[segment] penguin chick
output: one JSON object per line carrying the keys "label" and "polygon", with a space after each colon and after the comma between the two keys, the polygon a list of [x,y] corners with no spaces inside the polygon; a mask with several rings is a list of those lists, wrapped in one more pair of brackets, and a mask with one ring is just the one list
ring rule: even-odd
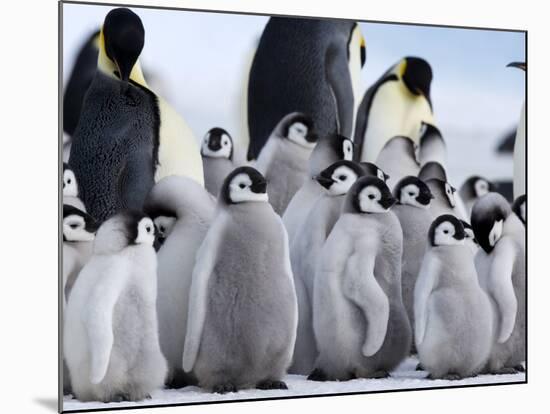
{"label": "penguin chick", "polygon": [[296,192],[302,187],[308,176],[308,160],[317,141],[318,137],[314,131],[312,118],[301,113],[294,112],[285,116],[277,125],[269,137],[258,158],[255,166],[266,178],[269,188],[269,200],[276,213],[282,215],[286,209],[288,204]]}
{"label": "penguin chick", "polygon": [[287,389],[286,384],[282,380],[291,361],[296,332],[297,316],[296,296],[290,264],[286,232],[280,217],[275,213],[268,202],[267,185],[265,178],[253,168],[247,166],[235,169],[225,180],[219,195],[217,213],[198,252],[192,277],[187,328],[183,354],[183,369],[187,372],[194,372],[201,387],[220,393],[233,392],[243,388],[254,387],[261,389]]}
{"label": "penguin chick", "polygon": [[137,401],[148,398],[153,390],[162,387],[167,368],[159,346],[156,306],[156,255],[153,248],[154,226],[151,219],[142,214],[128,211],[119,213],[103,223],[96,234],[92,257],[79,274],[68,300],[64,332],[64,354],[71,377],[71,382],[75,397],[81,401],[100,401],[104,402]]}
{"label": "penguin chick", "polygon": [[416,176],[420,168],[416,156],[416,145],[410,138],[403,136],[397,136],[388,140],[380,152],[376,160],[376,164],[390,176],[387,182],[389,188],[392,189],[397,182],[404,177],[409,176]]}
{"label": "penguin chick", "polygon": [[447,177],[446,172],[443,166],[438,162],[431,161],[424,164],[420,170],[417,177],[423,181],[427,181],[427,180],[432,178],[436,178],[443,181],[447,181]]}
{"label": "penguin chick", "polygon": [[377,177],[362,177],[349,189],[341,215],[323,246],[316,273],[313,298],[314,330],[319,353],[314,370],[307,379],[320,381],[329,380],[346,380],[354,378],[385,378],[406,356],[411,346],[411,330],[401,295],[401,274],[402,232],[397,217],[389,209],[395,202],[387,185]]}
{"label": "penguin chick", "polygon": [[80,210],[86,212],[84,204],[79,197],[78,187],[78,183],[74,172],[67,163],[63,163],[63,205],[71,205]]}
{"label": "penguin chick", "polygon": [[[401,280],[403,301],[411,326],[414,327],[414,289],[426,247],[426,236],[433,219],[432,214],[429,209],[434,197],[429,188],[422,180],[413,176],[408,176],[399,181],[394,188],[393,194],[397,201],[396,205],[392,209],[398,218],[403,232],[403,251],[401,267]],[[415,353],[414,343],[411,352]]]}
{"label": "penguin chick", "polygon": [[422,262],[414,292],[415,338],[419,359],[423,368],[429,372],[432,379],[459,379],[477,374],[483,367],[489,356],[492,340],[492,326],[491,309],[489,299],[479,284],[471,250],[464,245],[465,233],[461,221],[452,215],[441,215],[430,225],[428,246]]}
{"label": "penguin chick", "polygon": [[525,226],[527,223],[527,206],[526,195],[524,194],[515,199],[512,205],[512,210],[518,217],[522,222]]}
{"label": "penguin chick", "polygon": [[430,210],[434,219],[444,214],[451,214],[460,219],[466,219],[465,215],[459,210],[457,198],[456,189],[448,182],[435,178],[431,178],[425,181],[434,197],[434,199],[430,206]]}
{"label": "penguin chick", "polygon": [[516,373],[525,359],[525,327],[526,323],[525,302],[526,265],[525,260],[525,228],[519,218],[513,213],[507,201],[499,193],[489,193],[477,200],[472,209],[471,222],[476,239],[481,247],[476,254],[475,263],[481,285],[490,297],[493,311],[495,329],[491,354],[485,370],[491,373]]}
{"label": "penguin chick", "polygon": [[459,193],[462,200],[466,209],[467,217],[470,216],[472,207],[476,200],[486,194],[490,192],[496,191],[496,187],[492,182],[485,178],[480,176],[475,175],[466,179],[460,188]]}
{"label": "penguin chick", "polygon": [[442,166],[446,166],[447,154],[446,144],[439,129],[433,125],[423,122],[421,124],[420,136],[418,148],[418,160],[421,166],[423,166],[429,162],[437,162]]}
{"label": "penguin chick", "polygon": [[324,193],[315,202],[290,245],[290,256],[298,302],[299,315],[296,342],[293,357],[293,362],[289,372],[295,374],[307,375],[311,372],[317,354],[313,329],[313,306],[312,302],[315,277],[315,269],[320,258],[322,247],[340,214],[345,195],[349,189],[357,179],[365,174],[365,169],[358,163],[344,160],[338,161],[323,171],[316,177],[316,181],[323,187]]}
{"label": "penguin chick", "polygon": [[165,238],[157,254],[158,267],[157,272],[158,289],[157,302],[160,347],[167,361],[169,370],[166,382],[168,388],[180,388],[195,383],[195,378],[184,373],[181,366],[186,330],[191,280],[197,252],[214,217],[215,202],[207,191],[195,181],[187,177],[171,176],[162,179],[152,189],[145,202],[145,212],[154,219],[157,229],[163,232]]}
{"label": "penguin chick", "polygon": [[464,244],[469,247],[473,254],[475,255],[477,252],[479,248],[479,244],[477,242],[472,226],[467,222],[463,220],[460,220],[464,228],[465,237],[464,240]]}
{"label": "penguin chick", "polygon": [[406,136],[411,137],[415,144],[419,144],[419,132],[421,128],[421,123],[434,124],[433,112],[430,94],[431,84],[433,76],[431,67],[426,60],[416,57],[405,57],[385,72],[365,93],[357,112],[357,117],[354,141],[357,147],[358,158],[362,161],[375,161],[385,144],[394,136]]}
{"label": "penguin chick", "polygon": [[203,140],[201,148],[201,153],[203,166],[205,187],[213,196],[217,197],[224,180],[227,176],[234,168],[233,160],[234,148],[233,140],[230,134],[225,130],[216,126],[208,131]]}
{"label": "penguin chick", "polygon": [[337,134],[329,134],[331,135],[321,136],[318,142],[312,152],[308,161],[308,177],[300,189],[295,193],[287,207],[282,217],[287,231],[290,243],[292,243],[295,234],[306,218],[312,205],[323,193],[323,189],[315,179],[322,171],[337,161],[342,160],[346,160],[350,161],[354,159],[354,146],[352,141],[345,137]]}

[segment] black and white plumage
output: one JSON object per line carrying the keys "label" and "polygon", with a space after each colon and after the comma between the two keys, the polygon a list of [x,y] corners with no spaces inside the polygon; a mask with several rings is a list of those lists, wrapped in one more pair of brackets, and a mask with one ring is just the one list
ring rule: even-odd
{"label": "black and white plumage", "polygon": [[268,201],[266,180],[258,171],[250,167],[238,167],[226,179],[219,196],[217,213],[198,252],[192,278],[187,329],[183,355],[183,369],[196,375],[200,386],[213,391],[223,393],[250,387],[265,389],[282,389],[287,387],[282,380],[291,361],[296,332],[297,316],[296,296],[290,263],[286,233],[280,217],[273,210]]}
{"label": "black and white plumage", "polygon": [[462,223],[454,215],[442,215],[435,219],[430,227],[428,245],[419,273],[414,292],[415,336],[416,347],[422,367],[430,373],[430,378],[459,379],[476,374],[482,370],[489,356],[492,340],[492,319],[489,298],[480,286],[471,250],[464,245],[465,233]]}
{"label": "black and white plumage", "polygon": [[308,114],[312,119],[316,129],[320,136],[336,133],[352,137],[355,107],[359,100],[358,93],[361,68],[365,61],[365,46],[358,24],[352,21],[290,18],[284,17],[271,17],[264,29],[250,70],[248,88],[248,124],[250,135],[250,142],[248,152],[248,160],[257,159],[275,126],[283,117],[292,112],[297,111]]}
{"label": "black and white plumage", "polygon": [[201,153],[203,166],[205,187],[213,196],[217,197],[224,181],[228,174],[235,168],[234,161],[234,144],[233,139],[229,133],[222,128],[216,127],[209,130],[206,134],[201,145]]}
{"label": "black and white plumage", "polygon": [[527,202],[526,195],[524,194],[515,199],[512,205],[512,211],[515,213],[525,226],[527,225]]}
{"label": "black and white plumage", "polygon": [[301,113],[291,113],[282,118],[273,130],[254,165],[264,176],[268,182],[269,192],[269,201],[277,213],[282,216],[295,193],[302,187],[308,176],[308,160],[317,142],[318,137],[314,130],[312,118]]}
{"label": "black and white plumage", "polygon": [[79,188],[75,173],[68,165],[67,163],[63,163],[63,205],[70,205],[82,211],[86,212],[86,209],[82,201],[79,197]]}
{"label": "black and white plumage", "polygon": [[430,178],[425,181],[434,196],[434,201],[431,203],[430,210],[434,219],[444,214],[451,214],[460,219],[465,219],[466,215],[461,210],[457,198],[456,190],[449,182],[434,178]]}
{"label": "black and white plumage", "polygon": [[512,211],[507,201],[500,194],[492,192],[482,197],[473,205],[471,220],[476,239],[481,247],[475,257],[475,263],[480,283],[491,299],[494,318],[494,334],[492,350],[486,369],[489,373],[513,373],[523,369],[522,364],[525,360],[526,351],[525,340],[526,315],[525,302],[526,267],[525,256],[525,228],[521,221]]}
{"label": "black and white plumage", "polygon": [[345,380],[355,378],[371,378],[384,377],[404,359],[409,351],[411,342],[411,330],[401,295],[401,272],[402,234],[398,218],[388,209],[396,202],[386,184],[376,177],[362,177],[352,187],[348,193],[342,213],[323,247],[314,285],[314,329],[319,355],[315,363],[315,369],[308,378],[312,380]]}
{"label": "black and white plumage", "polygon": [[104,222],[97,232],[91,258],[79,274],[68,301],[64,327],[64,355],[70,372],[72,389],[76,398],[82,401],[135,401],[147,398],[153,390],[162,387],[166,373],[166,362],[159,347],[156,307],[156,255],[152,245],[154,240],[154,226],[151,219],[140,213],[121,212]]}

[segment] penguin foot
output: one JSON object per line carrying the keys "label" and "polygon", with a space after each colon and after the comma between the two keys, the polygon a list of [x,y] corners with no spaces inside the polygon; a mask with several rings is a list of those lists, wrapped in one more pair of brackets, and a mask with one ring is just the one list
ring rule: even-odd
{"label": "penguin foot", "polygon": [[415,371],[425,371],[425,370],[421,363],[419,362],[416,366]]}
{"label": "penguin foot", "polygon": [[288,388],[285,382],[276,380],[266,380],[258,383],[256,387],[257,389],[266,390],[277,389],[284,390],[288,389]]}
{"label": "penguin foot", "polygon": [[328,380],[328,378],[326,374],[323,370],[319,368],[315,368],[310,374],[307,378],[307,380],[324,382]]}
{"label": "penguin foot", "polygon": [[514,369],[518,372],[525,372],[525,367],[523,365],[519,364],[519,365],[514,366]]}
{"label": "penguin foot", "polygon": [[367,375],[365,378],[374,379],[378,379],[391,377],[388,371],[383,370],[379,370]]}
{"label": "penguin foot", "polygon": [[119,403],[121,402],[130,401],[129,395],[124,393],[117,393],[119,394],[115,394],[110,400],[104,402],[115,402]]}
{"label": "penguin foot", "polygon": [[171,379],[165,382],[165,388],[170,389],[178,389],[193,385],[197,385],[196,379],[190,375],[182,371],[181,372],[177,372],[173,375]]}
{"label": "penguin foot", "polygon": [[449,373],[442,377],[442,379],[449,380],[451,381],[458,380],[462,379],[462,376],[458,374],[454,373]]}
{"label": "penguin foot", "polygon": [[494,370],[491,371],[491,374],[497,375],[514,374],[518,373],[518,370],[516,368],[512,367],[502,367],[502,368]]}
{"label": "penguin foot", "polygon": [[231,392],[237,392],[237,390],[236,386],[230,383],[226,383],[222,384],[219,384],[213,387],[213,393],[223,394]]}

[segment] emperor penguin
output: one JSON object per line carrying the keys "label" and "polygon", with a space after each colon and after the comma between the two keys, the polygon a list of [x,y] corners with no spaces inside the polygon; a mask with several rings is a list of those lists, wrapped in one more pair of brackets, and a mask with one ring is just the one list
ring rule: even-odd
{"label": "emperor penguin", "polygon": [[191,279],[197,252],[213,219],[215,210],[215,202],[207,191],[195,181],[187,177],[171,176],[161,179],[152,189],[145,202],[145,212],[157,222],[156,229],[164,228],[165,239],[157,253],[158,266],[157,271],[157,307],[160,347],[168,363],[169,373],[166,379],[166,385],[170,388],[180,388],[193,383],[193,378],[185,374],[182,369],[182,357],[186,331]]}
{"label": "emperor penguin", "polygon": [[324,188],[324,194],[317,199],[311,208],[305,220],[300,226],[295,237],[290,244],[290,257],[298,301],[298,328],[292,363],[289,372],[293,374],[307,375],[311,372],[317,353],[313,328],[313,290],[315,279],[315,269],[321,256],[322,247],[331,231],[339,216],[346,193],[357,179],[365,174],[363,167],[357,163],[345,160],[338,161],[320,173],[316,178],[317,182]]}
{"label": "emperor penguin", "polygon": [[202,164],[198,145],[189,128],[182,119],[167,102],[150,90],[144,78],[138,59],[144,45],[145,31],[140,18],[127,8],[116,8],[107,14],[99,36],[98,69],[85,97],[79,121],[73,136],[69,164],[79,179],[81,196],[90,214],[100,222],[123,209],[141,209],[145,197],[155,182],[168,175],[182,175],[190,177],[203,184]]}
{"label": "emperor penguin", "polygon": [[481,287],[478,280],[472,252],[464,243],[465,235],[462,223],[454,215],[442,215],[435,219],[429,229],[428,246],[422,262],[414,292],[415,332],[415,339],[420,365],[430,373],[430,379],[441,379],[456,380],[475,375],[483,368],[490,354],[492,342],[492,320],[491,307],[488,296]]}
{"label": "emperor penguin", "polygon": [[447,181],[447,176],[445,168],[438,162],[431,161],[424,164],[421,168],[418,173],[418,178],[426,182],[428,179],[435,178],[443,181]]}
{"label": "emperor penguin", "polygon": [[183,369],[196,375],[200,386],[218,393],[233,392],[243,388],[254,387],[261,389],[287,389],[286,384],[282,380],[291,361],[296,334],[297,316],[297,302],[290,262],[286,231],[280,217],[274,211],[268,201],[267,184],[265,179],[254,167],[242,166],[230,173],[224,182],[218,200],[217,213],[198,252],[192,276],[187,327],[183,355]]}
{"label": "emperor penguin", "polygon": [[99,48],[99,41],[100,31],[96,30],[88,36],[80,48],[77,55],[65,88],[63,98],[63,130],[69,137],[73,135],[79,119],[84,97],[96,73]]}
{"label": "emperor penguin", "polygon": [[416,176],[420,168],[417,157],[416,145],[411,138],[403,136],[395,136],[388,140],[380,151],[376,159],[375,164],[388,174],[389,178],[387,182],[389,188],[392,189],[399,180],[407,176]]}
{"label": "emperor penguin", "polygon": [[472,207],[476,200],[488,193],[496,190],[495,184],[483,177],[476,175],[468,177],[459,189],[459,194],[463,202],[466,209],[467,217],[470,216]]}
{"label": "emperor penguin", "polygon": [[337,133],[349,137],[353,135],[355,109],[359,100],[360,72],[366,60],[365,42],[358,24],[354,21],[277,17],[271,17],[264,29],[250,69],[248,88],[248,124],[250,136],[250,142],[248,150],[248,160],[257,159],[277,123],[285,116],[295,110],[310,115],[319,136]]}
{"label": "emperor penguin", "polygon": [[86,213],[86,209],[83,202],[79,197],[79,189],[77,180],[74,171],[69,167],[67,163],[63,163],[63,205],[70,205]]}
{"label": "emperor penguin", "polygon": [[325,136],[321,136],[310,156],[308,160],[308,174],[303,186],[295,193],[282,216],[287,232],[291,244],[298,229],[305,220],[312,205],[324,192],[322,186],[317,182],[316,177],[325,169],[337,161],[342,160],[346,160],[350,161],[354,159],[354,146],[351,140],[337,134],[330,134]]}
{"label": "emperor penguin", "polygon": [[430,94],[431,84],[433,75],[431,67],[427,61],[418,57],[405,57],[390,68],[365,93],[357,112],[357,117],[354,140],[357,146],[358,157],[362,161],[369,161],[374,162],[387,141],[395,136],[409,136],[417,145],[419,142],[419,134],[422,122],[433,125],[435,124]]}
{"label": "emperor penguin", "polygon": [[[525,163],[526,159],[526,154],[525,150],[526,146],[525,101],[522,106],[519,123],[516,134],[514,146],[514,169],[513,192],[514,199],[526,193],[526,167]],[[527,66],[525,62],[512,62],[506,66],[518,68],[525,72],[527,70]]]}
{"label": "emperor penguin", "polygon": [[272,132],[254,165],[267,180],[269,188],[269,200],[276,213],[282,216],[295,193],[302,187],[308,177],[308,160],[317,142],[318,137],[314,130],[313,120],[303,113],[294,112],[283,117]]}
{"label": "emperor penguin", "polygon": [[527,222],[527,202],[525,193],[514,200],[512,207],[513,212],[514,212],[525,226],[526,226]]}
{"label": "emperor penguin", "polygon": [[526,339],[526,300],[525,296],[526,274],[525,243],[525,228],[521,221],[512,211],[509,204],[500,194],[492,192],[480,198],[472,208],[471,223],[476,239],[481,247],[475,257],[475,263],[481,286],[489,295],[493,310],[495,328],[491,353],[485,370],[493,374],[504,373],[513,373],[523,370],[522,362],[525,361],[526,351],[525,343]]}
{"label": "emperor penguin", "polygon": [[206,189],[215,197],[217,197],[224,181],[228,174],[235,168],[234,163],[234,145],[232,137],[224,128],[214,127],[207,132],[201,145],[201,152],[204,174],[204,181]]}
{"label": "emperor penguin", "polygon": [[479,248],[479,245],[476,239],[475,240],[475,235],[472,227],[468,222],[464,220],[460,220],[464,228],[464,233],[465,235],[464,240],[464,244],[468,247],[469,247],[472,252],[475,256]]}
{"label": "emperor penguin", "polygon": [[98,401],[107,402],[136,401],[149,398],[152,391],[162,387],[167,370],[167,366],[159,345],[156,306],[156,255],[152,245],[154,240],[154,226],[152,220],[141,213],[126,211],[116,214],[101,225],[96,234],[91,258],[81,271],[69,297],[64,326],[64,355],[70,372],[72,389],[76,398],[82,401]]}
{"label": "emperor penguin", "polygon": [[430,211],[434,219],[444,214],[451,214],[460,219],[465,219],[467,218],[464,212],[458,206],[456,190],[449,182],[435,178],[431,178],[425,181],[434,197],[434,199],[430,206]]}
{"label": "emperor penguin", "polygon": [[[430,205],[434,197],[426,183],[414,176],[408,176],[398,182],[392,192],[397,201],[392,210],[398,218],[403,232],[403,251],[401,263],[401,281],[403,301],[411,326],[414,327],[414,289],[426,247],[426,236],[433,220]],[[414,341],[412,350],[414,354]]]}
{"label": "emperor penguin", "polygon": [[446,144],[440,131],[436,126],[421,121],[421,129],[419,135],[420,136],[418,146],[418,161],[422,167],[430,162],[436,162],[445,168],[447,164],[447,151]]}
{"label": "emperor penguin", "polygon": [[386,377],[408,354],[411,344],[411,329],[401,295],[401,277],[402,233],[398,218],[389,209],[395,202],[387,185],[379,178],[366,176],[359,179],[348,192],[341,215],[323,247],[316,273],[313,302],[313,317],[315,337],[319,352],[314,370],[307,379],[320,381]]}

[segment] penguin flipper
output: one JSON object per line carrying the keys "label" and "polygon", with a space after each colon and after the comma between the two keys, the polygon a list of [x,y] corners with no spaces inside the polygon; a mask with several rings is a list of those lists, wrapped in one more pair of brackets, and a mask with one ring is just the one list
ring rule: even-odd
{"label": "penguin flipper", "polygon": [[[83,317],[83,322],[87,336],[90,355],[90,380],[92,384],[97,384],[102,381],[107,371],[114,339],[112,324],[114,308],[128,277],[125,261],[116,261],[109,257],[101,260],[105,263],[96,263],[100,266],[101,278],[95,286],[89,297],[85,307],[86,313]],[[87,271],[86,267],[83,271]]]}
{"label": "penguin flipper", "polygon": [[222,241],[223,237],[224,229],[229,218],[227,214],[222,211],[217,215],[208,231],[206,236],[197,252],[195,264],[193,271],[189,297],[189,305],[187,325],[182,362],[182,367],[185,372],[191,372],[195,363],[198,353],[207,309],[208,295],[208,283],[211,275],[215,268],[218,248]]}
{"label": "penguin flipper", "polygon": [[499,332],[497,332],[497,339],[499,343],[503,343],[508,340],[513,331],[515,323],[517,311],[517,300],[512,280],[515,253],[514,248],[511,242],[502,238],[495,248],[494,252],[495,256],[491,268],[489,276],[489,290],[498,306],[500,315]]}
{"label": "penguin flipper", "polygon": [[[363,250],[366,254],[359,258],[355,271],[350,271],[346,272],[346,279],[344,280],[343,289],[345,295],[362,310],[368,322],[366,330],[365,341],[362,349],[362,353],[365,357],[369,357],[375,354],[382,346],[386,335],[389,318],[389,300],[384,291],[378,283],[374,274],[375,256],[367,253],[362,245]],[[367,249],[371,251],[376,251],[376,246]]]}
{"label": "penguin flipper", "polygon": [[440,265],[439,261],[428,252],[424,257],[421,265],[414,291],[414,300],[415,338],[416,346],[420,345],[423,341],[426,329],[428,315],[427,314],[428,303],[429,297],[435,286],[436,280],[436,275],[438,274]]}
{"label": "penguin flipper", "polygon": [[325,74],[335,102],[337,123],[337,132],[346,137],[351,137],[354,113],[353,114],[354,103],[353,90],[351,76],[349,72],[346,50],[333,46],[327,49],[325,63]]}

